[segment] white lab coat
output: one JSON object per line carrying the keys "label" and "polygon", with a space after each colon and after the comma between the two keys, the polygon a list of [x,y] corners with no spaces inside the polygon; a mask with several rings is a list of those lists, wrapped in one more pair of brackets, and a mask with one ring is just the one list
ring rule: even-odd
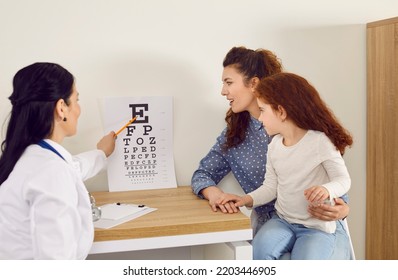
{"label": "white lab coat", "polygon": [[92,245],[94,234],[91,207],[87,190],[83,181],[95,175],[106,167],[106,157],[103,151],[97,150],[86,152],[74,157],[60,145],[50,140],[45,140],[63,156],[64,160],[53,152],[36,145],[32,145],[27,148],[15,166],[8,178],[0,187],[0,259],[86,259]]}

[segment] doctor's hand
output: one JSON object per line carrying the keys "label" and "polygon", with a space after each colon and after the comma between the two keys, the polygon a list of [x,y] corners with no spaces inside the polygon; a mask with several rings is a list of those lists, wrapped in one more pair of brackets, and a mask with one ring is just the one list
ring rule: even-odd
{"label": "doctor's hand", "polygon": [[97,149],[102,150],[108,158],[111,154],[112,154],[115,148],[115,139],[116,141],[115,133],[116,132],[112,131],[106,135],[102,138],[100,140],[97,144]]}

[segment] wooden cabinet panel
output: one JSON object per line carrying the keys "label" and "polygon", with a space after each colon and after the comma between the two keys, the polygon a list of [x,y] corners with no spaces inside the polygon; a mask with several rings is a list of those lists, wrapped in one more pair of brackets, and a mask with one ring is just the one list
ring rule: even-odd
{"label": "wooden cabinet panel", "polygon": [[396,18],[371,23],[367,24],[367,177],[366,234],[366,259],[398,259],[398,117],[398,17]]}

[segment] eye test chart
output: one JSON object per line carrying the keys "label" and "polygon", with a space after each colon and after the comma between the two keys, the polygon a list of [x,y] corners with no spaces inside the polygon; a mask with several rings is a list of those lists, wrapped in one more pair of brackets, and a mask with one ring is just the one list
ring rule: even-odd
{"label": "eye test chart", "polygon": [[107,175],[108,179],[109,191],[117,191],[140,190],[167,188],[173,188],[177,187],[174,164],[173,149],[173,101],[171,96],[132,96],[130,97],[106,97],[102,100],[104,129],[106,133],[113,130],[118,133],[114,151],[108,159]]}

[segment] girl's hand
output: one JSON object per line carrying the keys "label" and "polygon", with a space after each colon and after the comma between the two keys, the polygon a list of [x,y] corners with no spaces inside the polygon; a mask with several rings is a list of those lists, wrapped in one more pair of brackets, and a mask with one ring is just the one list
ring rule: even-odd
{"label": "girl's hand", "polygon": [[306,198],[310,203],[311,204],[323,204],[325,200],[329,198],[329,193],[327,189],[325,187],[321,186],[313,186],[303,191]]}
{"label": "girl's hand", "polygon": [[222,200],[218,201],[218,203],[223,204],[234,202],[235,207],[241,207],[243,206],[252,207],[253,203],[253,200],[251,196],[247,195],[241,196],[243,197],[232,194],[226,194]]}
{"label": "girl's hand", "polygon": [[241,200],[241,197],[237,195],[234,194],[224,193],[225,194],[221,197],[220,198],[217,202],[219,204],[225,204],[231,202],[235,202]]}

